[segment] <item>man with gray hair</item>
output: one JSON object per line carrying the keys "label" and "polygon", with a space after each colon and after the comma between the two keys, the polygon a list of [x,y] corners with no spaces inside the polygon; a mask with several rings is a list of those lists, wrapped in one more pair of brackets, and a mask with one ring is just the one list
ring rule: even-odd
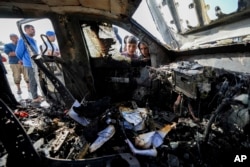
{"label": "man with gray hair", "polygon": [[22,78],[21,74],[23,74],[23,78],[27,84],[28,91],[29,89],[29,82],[27,70],[25,69],[23,65],[22,60],[18,60],[20,59],[16,56],[15,51],[17,44],[18,40],[18,36],[15,34],[10,34],[10,40],[13,42],[4,45],[4,51],[8,56],[10,67],[12,71],[14,80],[15,85],[16,83],[17,89],[17,94],[21,94],[22,93],[21,89],[20,84]]}

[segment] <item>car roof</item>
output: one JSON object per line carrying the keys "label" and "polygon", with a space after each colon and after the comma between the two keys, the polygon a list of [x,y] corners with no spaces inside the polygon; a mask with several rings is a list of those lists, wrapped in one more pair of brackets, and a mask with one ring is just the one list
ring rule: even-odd
{"label": "car roof", "polygon": [[[51,1],[39,0],[11,0],[13,1],[5,0],[1,0],[0,5],[0,16],[9,17],[22,14],[25,16],[28,12],[31,15],[41,15],[51,13],[65,14],[67,13],[90,14],[103,15],[107,17],[115,18],[120,19],[118,18],[130,17],[134,12],[142,0],[125,1],[107,0],[94,0],[96,1],[90,0],[55,0]],[[8,13],[12,13],[12,15],[7,15]]]}

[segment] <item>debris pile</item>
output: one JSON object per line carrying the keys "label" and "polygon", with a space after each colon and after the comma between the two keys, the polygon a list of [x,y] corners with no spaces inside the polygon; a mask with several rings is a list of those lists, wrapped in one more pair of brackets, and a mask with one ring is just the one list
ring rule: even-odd
{"label": "debris pile", "polygon": [[[69,116],[69,112],[66,112],[58,106],[51,106],[47,108],[32,107],[29,101],[25,102],[25,106],[20,106],[14,113],[15,117],[20,121],[35,148],[39,154],[46,157],[71,160],[101,158],[105,159],[107,155],[130,154],[134,159],[138,160],[139,166],[160,166],[164,167],[175,166],[179,167],[184,166],[226,166],[230,164],[229,159],[234,160],[235,155],[248,153],[250,149],[250,141],[249,136],[250,132],[249,125],[250,120],[249,112],[250,102],[249,75],[237,73],[220,69],[215,69],[185,62],[182,62],[174,65],[170,65],[158,68],[149,68],[150,75],[153,82],[160,82],[152,89],[166,90],[166,92],[159,91],[158,97],[164,97],[161,93],[168,93],[168,98],[164,99],[165,105],[159,105],[154,99],[155,93],[147,94],[147,103],[143,106],[138,99],[112,103],[112,97],[107,97],[90,102],[86,102],[77,107],[72,106],[70,110],[76,113],[77,117],[87,120],[87,124],[83,126]],[[5,153],[4,149],[1,149],[1,155]],[[131,162],[124,160],[131,166]],[[86,110],[90,109],[93,113]]]}

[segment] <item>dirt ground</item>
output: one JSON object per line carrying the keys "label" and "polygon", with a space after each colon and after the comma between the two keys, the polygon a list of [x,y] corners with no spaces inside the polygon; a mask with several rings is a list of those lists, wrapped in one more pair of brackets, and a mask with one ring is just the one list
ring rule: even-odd
{"label": "dirt ground", "polygon": [[[7,76],[9,84],[14,95],[18,102],[19,101],[23,99],[31,99],[32,97],[30,92],[28,92],[27,86],[23,78],[23,74],[22,77],[22,79],[20,84],[22,92],[22,94],[17,94],[17,88],[14,82],[11,69],[10,70],[10,66],[8,62],[9,61],[5,62],[4,63],[5,67],[7,71]],[[39,94],[41,94],[40,92],[39,90]]]}

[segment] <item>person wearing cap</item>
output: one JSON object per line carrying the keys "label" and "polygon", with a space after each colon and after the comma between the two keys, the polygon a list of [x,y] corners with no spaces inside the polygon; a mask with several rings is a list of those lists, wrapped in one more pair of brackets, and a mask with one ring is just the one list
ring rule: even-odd
{"label": "person wearing cap", "polygon": [[10,40],[13,42],[4,45],[4,51],[8,56],[10,67],[12,71],[13,75],[14,83],[16,84],[17,90],[17,94],[21,94],[22,93],[21,89],[20,84],[22,77],[22,73],[24,79],[27,84],[28,89],[29,91],[29,80],[27,71],[24,67],[22,61],[16,56],[15,51],[19,37],[15,34],[10,34]]}
{"label": "person wearing cap", "polygon": [[[56,36],[54,31],[47,31],[46,34],[48,41],[47,41],[42,45],[40,47],[42,55],[48,56],[52,56],[61,57],[59,49],[57,45],[55,44]],[[46,64],[49,66],[49,70],[63,83],[64,83],[63,75],[61,69],[60,71],[61,67],[60,64],[54,62],[50,62]],[[54,93],[58,92],[57,91],[52,83],[49,79],[46,79],[47,85],[47,91]],[[43,74],[42,77],[45,77]]]}
{"label": "person wearing cap", "polygon": [[[58,46],[54,43],[56,39],[56,36],[54,31],[48,31],[46,32],[46,36],[47,36],[49,41],[48,41],[43,45],[42,46],[42,52],[44,55],[52,56],[56,56],[60,57],[60,52]],[[44,54],[43,51],[45,51],[46,50],[46,52]],[[47,45],[47,51],[46,48],[46,47]],[[52,52],[53,50],[53,54]]]}

